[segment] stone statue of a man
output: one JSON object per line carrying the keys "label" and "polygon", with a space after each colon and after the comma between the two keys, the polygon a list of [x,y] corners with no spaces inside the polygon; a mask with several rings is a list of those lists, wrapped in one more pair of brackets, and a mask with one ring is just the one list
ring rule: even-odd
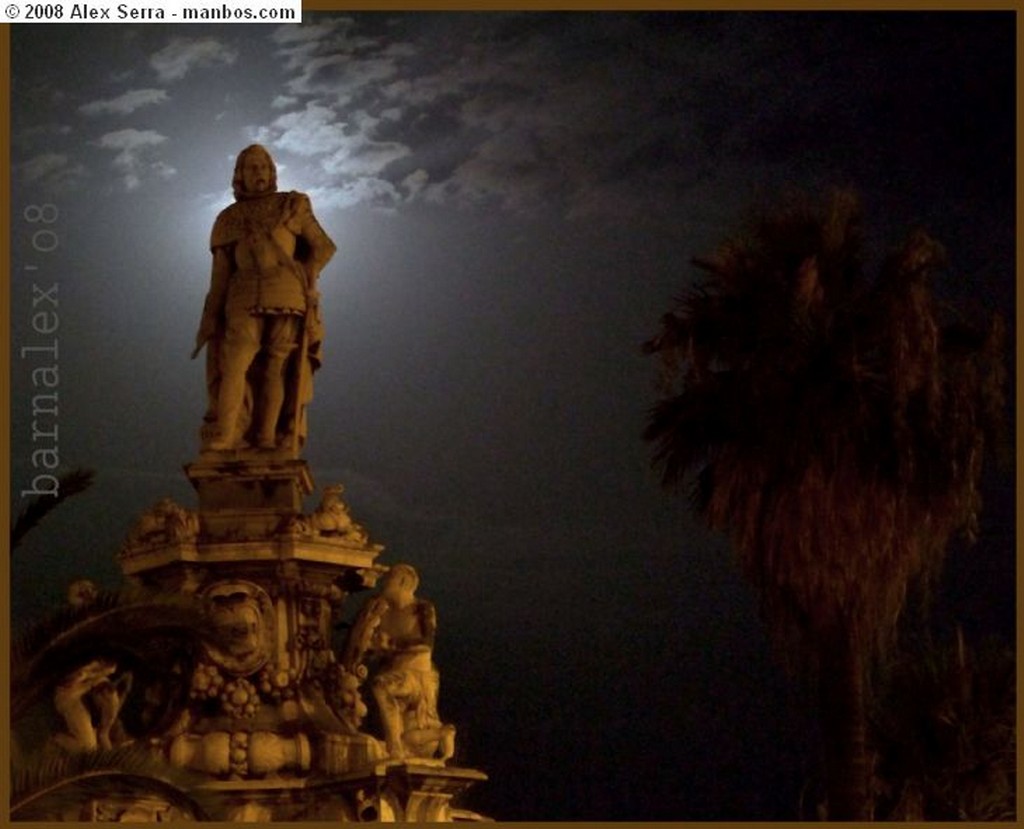
{"label": "stone statue of a man", "polygon": [[213,226],[210,243],[213,256],[211,284],[205,303],[193,357],[206,345],[209,404],[202,432],[204,450],[225,451],[255,446],[261,449],[297,450],[305,434],[305,407],[312,396],[312,372],[318,367],[322,332],[316,287],[320,272],[337,248],[316,221],[307,195],[297,192],[277,192],[276,167],[266,148],[253,144],[239,153],[232,182],[236,201],[219,214]]}

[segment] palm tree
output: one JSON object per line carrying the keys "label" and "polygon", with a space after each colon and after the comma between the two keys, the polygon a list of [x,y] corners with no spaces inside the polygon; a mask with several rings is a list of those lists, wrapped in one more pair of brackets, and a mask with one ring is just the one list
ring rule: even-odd
{"label": "palm tree", "polygon": [[831,819],[867,819],[869,811],[865,732],[866,678],[870,659],[890,638],[910,583],[935,575],[950,535],[960,528],[972,534],[980,507],[979,480],[982,456],[1002,412],[1001,326],[997,320],[982,334],[959,322],[944,322],[928,281],[945,264],[942,247],[923,232],[915,232],[882,265],[873,281],[865,273],[857,198],[847,192],[835,192],[820,207],[803,198],[750,219],[741,233],[708,258],[693,261],[707,276],[681,296],[645,349],[662,357],[664,389],[644,431],[667,486],[689,481],[694,507],[710,526],[727,532],[737,549],[743,572],[759,593],[762,614],[782,647],[795,645],[816,677],[829,812]]}

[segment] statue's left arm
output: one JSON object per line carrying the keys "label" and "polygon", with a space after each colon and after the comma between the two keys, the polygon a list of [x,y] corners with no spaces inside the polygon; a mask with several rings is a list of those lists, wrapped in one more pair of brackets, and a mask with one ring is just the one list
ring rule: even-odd
{"label": "statue's left arm", "polygon": [[303,263],[310,281],[309,288],[313,289],[320,272],[333,256],[337,249],[334,243],[322,228],[314,216],[309,198],[303,193],[293,193],[292,218],[291,225],[295,232],[308,246],[309,252]]}

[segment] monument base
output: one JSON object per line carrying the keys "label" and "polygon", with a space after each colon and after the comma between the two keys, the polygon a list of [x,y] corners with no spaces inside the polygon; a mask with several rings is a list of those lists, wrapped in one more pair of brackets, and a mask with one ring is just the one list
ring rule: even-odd
{"label": "monument base", "polygon": [[306,462],[300,459],[246,459],[242,460],[203,458],[185,466],[186,475],[199,495],[200,532],[209,540],[237,540],[249,538],[263,538],[274,535],[289,519],[302,514],[303,499],[313,491],[313,481]]}

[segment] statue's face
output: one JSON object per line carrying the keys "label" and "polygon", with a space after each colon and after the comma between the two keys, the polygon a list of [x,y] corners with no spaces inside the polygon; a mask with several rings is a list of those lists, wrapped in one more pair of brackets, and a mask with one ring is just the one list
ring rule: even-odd
{"label": "statue's face", "polygon": [[208,620],[214,636],[206,644],[207,655],[220,667],[235,675],[248,675],[261,668],[272,654],[274,625],[271,600],[261,588],[248,582],[221,582],[212,586],[206,593]]}
{"label": "statue's face", "polygon": [[270,161],[263,152],[250,152],[243,161],[242,170],[242,180],[246,192],[252,194],[268,192],[271,184],[271,172]]}
{"label": "statue's face", "polygon": [[215,628],[219,633],[228,653],[240,659],[250,659],[258,650],[261,644],[262,622],[256,602],[248,596],[232,596],[225,599],[219,598],[214,600],[214,606],[211,612],[211,619]]}
{"label": "statue's face", "polygon": [[399,568],[395,568],[384,576],[381,593],[384,597],[390,600],[396,600],[413,594],[417,585],[415,576],[409,572]]}

